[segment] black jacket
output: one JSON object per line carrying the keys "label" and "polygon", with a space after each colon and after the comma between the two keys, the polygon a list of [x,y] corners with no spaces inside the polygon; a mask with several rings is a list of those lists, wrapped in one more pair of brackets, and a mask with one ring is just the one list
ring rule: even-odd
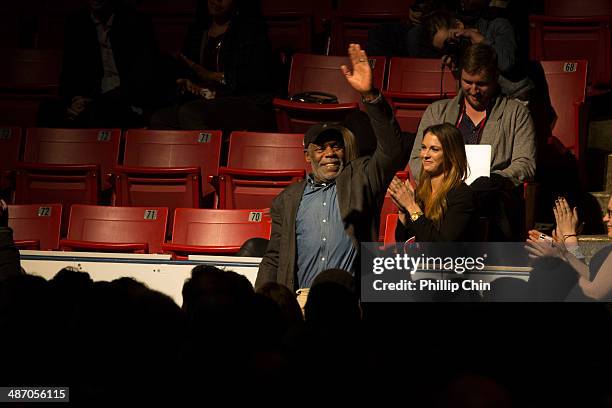
{"label": "black jacket", "polygon": [[[148,19],[134,11],[127,9],[122,9],[115,12],[111,30],[109,35],[114,57],[121,83],[121,90],[127,101],[136,106],[147,106],[157,98],[156,85],[156,70],[159,59],[157,46],[152,25]],[[92,20],[88,9],[83,9],[69,16],[66,22],[65,31],[63,67],[60,83],[60,90],[62,97],[69,101],[75,96],[97,97],[101,92],[101,83],[103,75],[102,58],[95,25]]]}
{"label": "black jacket", "polygon": [[407,225],[398,220],[395,234],[397,243],[403,243],[414,235],[417,242],[441,242],[464,241],[472,241],[476,238],[477,228],[476,207],[474,194],[469,186],[462,182],[459,186],[448,192],[447,197],[447,208],[439,228],[430,220],[424,216],[419,217],[414,223],[408,216]]}
{"label": "black jacket", "polygon": [[[351,238],[354,246],[360,251],[360,242],[377,242],[380,219],[380,213],[386,190],[395,173],[406,166],[408,152],[410,148],[409,139],[402,134],[396,121],[391,108],[383,97],[373,103],[365,103],[377,140],[377,149],[371,157],[367,156],[348,162],[340,174],[336,178],[338,205],[347,235]],[[259,288],[266,282],[271,281],[283,284],[289,288],[296,289],[297,254],[296,241],[296,217],[305,186],[305,181],[290,185],[274,199],[270,213],[272,220],[271,238],[264,256],[260,264],[255,286]]]}

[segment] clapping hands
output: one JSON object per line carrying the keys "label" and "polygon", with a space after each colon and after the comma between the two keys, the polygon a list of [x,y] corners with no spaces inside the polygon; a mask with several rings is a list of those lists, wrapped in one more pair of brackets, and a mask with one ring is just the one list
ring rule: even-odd
{"label": "clapping hands", "polygon": [[537,230],[530,230],[529,233],[525,248],[529,253],[529,258],[537,258],[546,256],[563,258],[564,253],[566,249],[562,242],[560,242],[555,231],[553,231],[552,239],[544,234]]}
{"label": "clapping hands", "polygon": [[414,188],[412,186],[409,181],[404,182],[395,176],[388,187],[388,191],[394,203],[399,208],[401,212],[409,213],[415,210],[415,206],[417,206],[416,201]]}

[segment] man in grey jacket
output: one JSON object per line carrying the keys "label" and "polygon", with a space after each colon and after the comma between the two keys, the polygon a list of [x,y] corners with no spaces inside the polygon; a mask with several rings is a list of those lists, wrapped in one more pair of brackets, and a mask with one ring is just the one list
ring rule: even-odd
{"label": "man in grey jacket", "polygon": [[491,169],[491,178],[478,178],[471,186],[476,193],[480,209],[494,221],[492,226],[498,228],[500,234],[492,237],[497,240],[517,239],[516,232],[512,230],[507,212],[511,208],[518,206],[511,193],[513,188],[534,177],[536,166],[536,155],[535,132],[531,116],[527,108],[521,103],[501,95],[497,81],[498,71],[496,54],[492,47],[481,43],[470,46],[465,52],[461,61],[461,88],[457,97],[435,102],[429,106],[422,117],[410,157],[410,166],[415,179],[419,178],[421,167],[419,156],[424,129],[432,125],[447,122],[456,126],[462,132],[465,144],[488,144],[492,146]]}
{"label": "man in grey jacket", "polygon": [[401,133],[390,108],[378,90],[372,88],[372,73],[365,53],[358,45],[350,44],[349,55],[353,67],[351,72],[345,65],[341,67],[343,74],[354,89],[361,94],[377,139],[377,149],[372,155],[352,159],[342,137],[344,128],[331,124],[318,124],[311,128],[304,136],[305,159],[311,163],[313,171],[305,181],[291,185],[275,198],[270,212],[272,219],[272,230],[270,243],[260,265],[256,283],[256,288],[270,281],[281,283],[293,290],[309,288],[318,273],[331,268],[340,268],[356,273],[359,269],[360,242],[377,241],[380,212],[386,190],[395,173],[405,167],[410,149],[409,142]]}

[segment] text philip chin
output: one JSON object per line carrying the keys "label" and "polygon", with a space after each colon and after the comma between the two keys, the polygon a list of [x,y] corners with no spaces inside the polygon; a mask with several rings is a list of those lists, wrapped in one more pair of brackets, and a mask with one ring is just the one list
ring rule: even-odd
{"label": "text philip chin", "polygon": [[441,280],[420,280],[416,281],[406,280],[402,280],[395,282],[385,282],[382,280],[373,280],[373,289],[377,291],[442,291],[455,292],[461,289],[462,290],[472,291],[476,290],[481,291],[489,291],[492,285],[488,282],[465,279],[460,281],[439,279]]}

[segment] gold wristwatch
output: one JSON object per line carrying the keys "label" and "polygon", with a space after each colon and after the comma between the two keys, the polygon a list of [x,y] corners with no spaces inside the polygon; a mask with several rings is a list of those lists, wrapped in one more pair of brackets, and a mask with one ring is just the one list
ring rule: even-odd
{"label": "gold wristwatch", "polygon": [[419,217],[423,215],[424,213],[421,211],[415,211],[410,213],[410,217],[413,222],[417,221]]}

